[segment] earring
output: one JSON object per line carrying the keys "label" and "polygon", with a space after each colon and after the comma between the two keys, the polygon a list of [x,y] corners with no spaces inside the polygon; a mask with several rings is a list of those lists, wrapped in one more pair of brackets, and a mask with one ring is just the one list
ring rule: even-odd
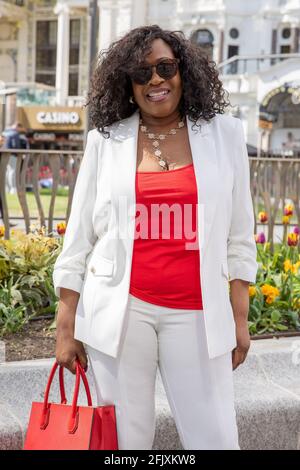
{"label": "earring", "polygon": [[133,96],[130,96],[129,101],[131,104],[135,104],[135,102]]}

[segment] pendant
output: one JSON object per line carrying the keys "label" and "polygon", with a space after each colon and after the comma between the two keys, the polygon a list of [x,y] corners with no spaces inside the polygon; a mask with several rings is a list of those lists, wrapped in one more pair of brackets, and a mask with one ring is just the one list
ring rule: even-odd
{"label": "pendant", "polygon": [[166,163],[164,160],[159,160],[159,165],[162,167],[166,167],[167,164]]}

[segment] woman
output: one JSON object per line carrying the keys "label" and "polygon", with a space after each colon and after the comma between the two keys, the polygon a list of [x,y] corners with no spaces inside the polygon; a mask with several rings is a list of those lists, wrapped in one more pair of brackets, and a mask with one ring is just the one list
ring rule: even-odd
{"label": "woman", "polygon": [[155,430],[155,378],[159,369],[182,444],[185,449],[239,449],[234,403],[232,370],[244,361],[250,344],[247,322],[249,304],[248,284],[255,281],[257,268],[253,213],[249,184],[249,166],[241,121],[224,113],[224,92],[213,62],[179,33],[164,31],[157,26],[136,28],[113,44],[102,56],[94,72],[89,99],[91,116],[96,128],[90,131],[76,186],[62,252],[56,262],[54,272],[55,291],[60,298],[57,321],[56,360],[74,373],[74,363],[76,356],[85,368],[88,358],[95,380],[99,405],[111,403],[116,406],[119,449],[151,449]]}

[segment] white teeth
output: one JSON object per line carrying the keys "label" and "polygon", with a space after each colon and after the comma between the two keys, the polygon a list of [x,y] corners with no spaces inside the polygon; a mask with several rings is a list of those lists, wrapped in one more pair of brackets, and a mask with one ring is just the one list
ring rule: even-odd
{"label": "white teeth", "polygon": [[153,97],[162,96],[168,93],[167,89],[166,91],[161,92],[157,93],[153,92],[149,93],[148,96]]}

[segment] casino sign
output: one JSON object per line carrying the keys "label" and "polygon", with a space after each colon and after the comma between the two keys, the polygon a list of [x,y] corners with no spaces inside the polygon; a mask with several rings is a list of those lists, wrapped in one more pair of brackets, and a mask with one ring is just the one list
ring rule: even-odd
{"label": "casino sign", "polygon": [[24,127],[36,131],[43,131],[79,132],[83,132],[85,127],[85,110],[79,107],[58,107],[36,106],[26,106],[22,107],[18,107],[18,120],[21,121]]}

